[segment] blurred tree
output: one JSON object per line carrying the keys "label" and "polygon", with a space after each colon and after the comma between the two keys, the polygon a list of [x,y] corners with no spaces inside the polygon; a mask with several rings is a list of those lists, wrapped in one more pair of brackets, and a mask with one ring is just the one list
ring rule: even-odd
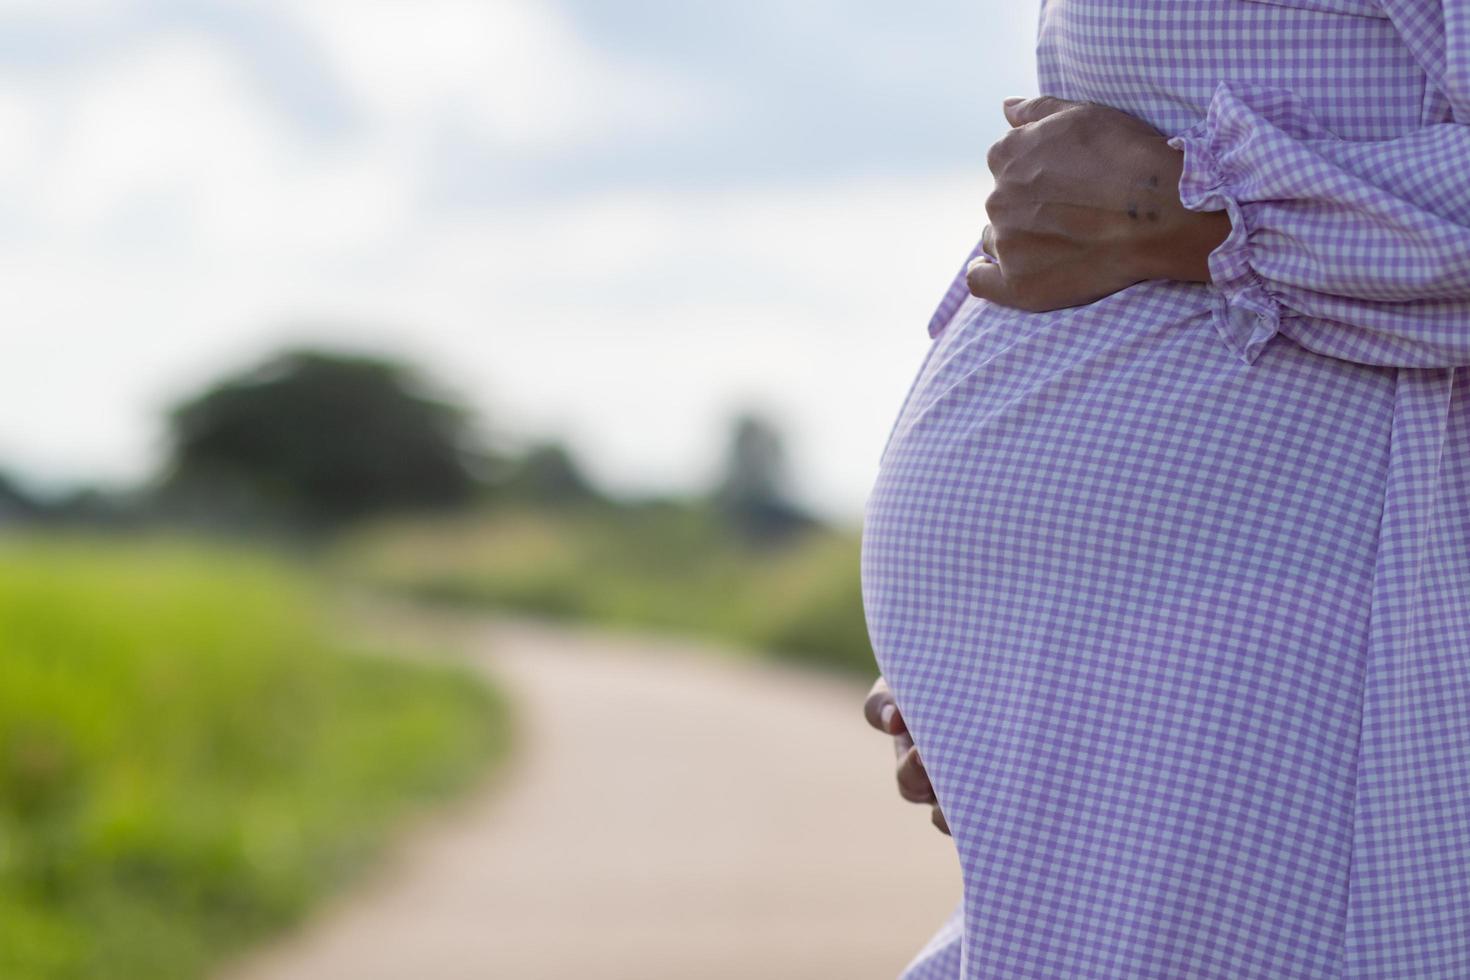
{"label": "blurred tree", "polygon": [[43,510],[42,505],[23,490],[4,473],[0,473],[0,524],[28,522],[34,520],[40,516]]}
{"label": "blurred tree", "polygon": [[171,457],[162,492],[174,507],[215,522],[232,523],[280,517],[313,526],[331,526],[383,511],[448,507],[468,501],[478,486],[476,465],[483,457],[471,436],[468,411],[431,393],[411,367],[386,359],[312,350],[292,350],[273,356],[260,365],[220,381],[201,394],[175,407],[169,414]]}
{"label": "blurred tree", "polygon": [[724,472],[712,496],[716,505],[741,535],[758,542],[779,541],[815,522],[790,500],[787,493],[787,466],[783,441],[779,431],[773,423],[752,412],[745,412],[734,419],[726,455]]}
{"label": "blurred tree", "polygon": [[54,499],[48,506],[47,518],[54,523],[92,527],[129,527],[139,525],[147,515],[134,493],[95,486],[80,486],[72,489]]}
{"label": "blurred tree", "polygon": [[505,475],[496,482],[497,496],[557,507],[600,501],[604,499],[583,473],[571,453],[564,445],[554,442],[544,442],[530,446],[521,456],[506,464]]}

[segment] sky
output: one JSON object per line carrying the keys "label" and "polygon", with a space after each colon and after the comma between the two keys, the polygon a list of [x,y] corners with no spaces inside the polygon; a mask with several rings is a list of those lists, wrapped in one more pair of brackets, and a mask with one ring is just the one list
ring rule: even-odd
{"label": "sky", "polygon": [[258,0],[251,2],[0,0],[0,467],[40,487],[137,482],[160,464],[166,406],[285,345],[312,344],[409,358],[474,408],[498,440],[562,439],[599,483],[623,493],[699,491],[715,476],[733,414],[759,410],[783,426],[799,499],[839,521],[859,518],[889,429],[927,346],[926,320],[985,223],[986,150],[1005,130],[1001,98],[1034,94],[1035,3],[845,0]]}

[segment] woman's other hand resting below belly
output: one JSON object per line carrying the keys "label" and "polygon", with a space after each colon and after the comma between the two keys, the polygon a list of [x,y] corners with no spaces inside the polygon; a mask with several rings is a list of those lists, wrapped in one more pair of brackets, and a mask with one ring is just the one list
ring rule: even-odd
{"label": "woman's other hand resting below belly", "polygon": [[911,738],[891,692],[884,678],[880,675],[864,701],[864,716],[873,727],[893,737],[896,759],[896,775],[899,793],[902,798],[911,802],[931,806],[931,821],[943,833],[948,834],[949,830],[918,751]]}

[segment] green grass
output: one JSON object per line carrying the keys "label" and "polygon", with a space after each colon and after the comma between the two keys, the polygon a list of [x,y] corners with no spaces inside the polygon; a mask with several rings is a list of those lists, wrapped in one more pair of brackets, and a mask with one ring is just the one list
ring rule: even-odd
{"label": "green grass", "polygon": [[464,672],[375,656],[342,645],[317,615],[323,600],[314,578],[270,558],[186,544],[0,540],[0,976],[12,980],[198,977],[223,955],[292,923],[319,897],[351,878],[405,816],[477,779],[508,742],[506,712],[497,695]]}
{"label": "green grass", "polygon": [[394,521],[357,532],[338,546],[334,564],[351,580],[423,599],[630,627],[651,628],[719,639],[792,659],[865,674],[876,673],[863,615],[859,571],[860,540],[856,532],[818,528],[778,547],[755,547],[743,542],[698,506],[668,506],[557,512],[532,509],[504,510],[464,517]]}

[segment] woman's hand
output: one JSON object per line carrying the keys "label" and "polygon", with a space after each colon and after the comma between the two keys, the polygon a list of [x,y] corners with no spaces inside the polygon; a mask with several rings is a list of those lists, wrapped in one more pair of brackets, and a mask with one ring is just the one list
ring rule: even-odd
{"label": "woman's hand", "polygon": [[896,774],[900,796],[911,802],[931,805],[931,821],[945,834],[949,834],[949,828],[940,809],[929,778],[885,680],[880,676],[871,689],[864,703],[864,714],[870,724],[879,730],[894,737],[894,746],[897,759]]}
{"label": "woman's hand", "polygon": [[985,247],[998,261],[978,257],[966,271],[971,293],[1006,306],[1036,312],[1089,303],[1142,280],[1162,278],[1209,283],[1207,257],[1224,239],[1232,227],[1226,211],[1194,212],[1184,208],[1177,195],[1184,154],[1167,145],[1167,136],[1145,122],[1112,107],[1045,96],[1006,101],[1004,112],[1012,128],[990,148],[987,161],[996,183],[985,205],[990,222],[984,234]]}

